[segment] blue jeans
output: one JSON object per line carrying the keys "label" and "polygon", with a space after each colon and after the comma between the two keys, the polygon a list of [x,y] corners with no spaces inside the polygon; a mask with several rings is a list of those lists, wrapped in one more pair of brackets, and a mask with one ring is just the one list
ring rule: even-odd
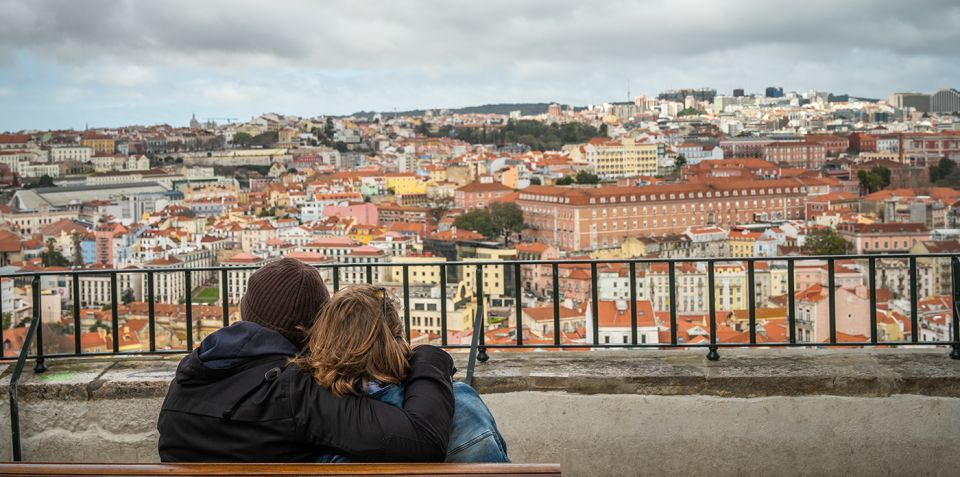
{"label": "blue jeans", "polygon": [[[449,439],[447,456],[444,462],[457,463],[509,463],[506,445],[496,426],[495,420],[487,407],[473,388],[466,384],[454,381],[453,386],[453,394],[455,402],[455,410],[451,434]],[[389,385],[371,394],[370,397],[398,407],[402,406],[404,395],[404,388],[402,384]],[[318,457],[317,462],[351,462],[343,456],[333,454],[324,454]]]}

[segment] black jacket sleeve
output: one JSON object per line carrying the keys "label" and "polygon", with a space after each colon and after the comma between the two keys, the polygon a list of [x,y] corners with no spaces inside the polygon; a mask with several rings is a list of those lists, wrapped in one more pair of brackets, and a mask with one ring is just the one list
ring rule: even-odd
{"label": "black jacket sleeve", "polygon": [[410,362],[411,367],[405,383],[405,396],[403,408],[394,407],[365,396],[350,396],[339,398],[314,382],[309,375],[297,370],[298,378],[290,391],[297,423],[301,431],[320,452],[334,452],[359,461],[397,462],[402,461],[444,461],[452,425],[454,407],[451,378],[454,368],[452,358],[441,349],[431,346],[421,346],[416,349]]}

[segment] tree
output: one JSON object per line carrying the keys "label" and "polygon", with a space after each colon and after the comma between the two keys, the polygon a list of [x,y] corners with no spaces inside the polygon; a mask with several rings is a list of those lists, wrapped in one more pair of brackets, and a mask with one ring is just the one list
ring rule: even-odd
{"label": "tree", "polygon": [[846,255],[852,248],[852,244],[846,240],[835,230],[829,227],[825,227],[814,230],[807,235],[802,251],[806,255]]}
{"label": "tree", "polygon": [[55,239],[51,238],[46,241],[46,250],[40,254],[43,265],[47,267],[56,266],[64,267],[69,265],[70,261],[56,248],[56,244]]}
{"label": "tree", "polygon": [[235,146],[246,147],[250,145],[253,138],[249,133],[243,132],[236,132],[233,137],[232,142]]}
{"label": "tree", "polygon": [[121,296],[121,300],[124,305],[126,305],[134,301],[135,298],[133,289],[127,288],[122,292]]}
{"label": "tree", "polygon": [[858,172],[858,177],[861,188],[868,193],[876,192],[885,188],[891,183],[891,171],[885,167],[877,166],[868,171],[862,170]]}
{"label": "tree", "polygon": [[594,184],[598,184],[601,182],[599,176],[595,174],[591,173],[587,171],[580,171],[576,176],[576,183],[584,185]]}
{"label": "tree", "polygon": [[513,234],[520,233],[525,227],[522,210],[515,202],[495,202],[489,206],[492,225],[497,235],[503,239],[505,245],[509,244],[510,238]]}
{"label": "tree", "polygon": [[456,218],[453,225],[460,229],[470,230],[481,234],[486,237],[493,237],[497,232],[493,222],[491,214],[488,210],[480,209],[475,209],[464,214]]}
{"label": "tree", "polygon": [[574,183],[575,181],[573,177],[567,176],[563,176],[555,181],[555,185],[562,186],[570,185]]}
{"label": "tree", "polygon": [[960,185],[960,171],[957,166],[956,162],[948,158],[942,158],[934,167],[930,169],[930,181],[935,184],[940,186],[953,187]]}
{"label": "tree", "polygon": [[2,325],[3,329],[7,329],[11,328],[12,324],[12,313],[8,312],[4,312],[2,315]]}
{"label": "tree", "polygon": [[73,255],[72,265],[78,267],[83,265],[82,250],[82,237],[78,232],[74,231],[71,235],[71,239],[73,247],[74,254]]}
{"label": "tree", "polygon": [[605,138],[608,137],[608,126],[606,123],[602,123],[598,129],[598,135]]}
{"label": "tree", "polygon": [[540,178],[538,177],[531,177],[530,180],[530,184],[533,185],[542,185],[542,182]]}
{"label": "tree", "polygon": [[435,224],[438,224],[454,206],[454,198],[449,195],[438,193],[433,188],[429,194],[428,192],[428,200],[427,204],[429,216]]}

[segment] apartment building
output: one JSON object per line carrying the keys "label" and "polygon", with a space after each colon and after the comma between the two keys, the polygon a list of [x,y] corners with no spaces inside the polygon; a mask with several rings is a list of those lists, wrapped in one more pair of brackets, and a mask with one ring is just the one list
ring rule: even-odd
{"label": "apartment building", "polygon": [[658,147],[656,143],[638,142],[631,138],[624,138],[617,140],[602,138],[594,138],[579,148],[582,158],[593,167],[594,171],[600,176],[606,178],[629,177],[644,175],[655,175],[657,171],[657,155]]}
{"label": "apartment building", "polygon": [[807,187],[792,178],[766,181],[738,180],[652,186],[631,186],[588,188],[544,186],[531,186],[521,192],[517,202],[524,214],[525,221],[531,228],[525,232],[525,238],[570,251],[615,247],[630,237],[663,235],[682,232],[691,226],[715,225],[728,227],[757,220],[798,219],[803,217]]}

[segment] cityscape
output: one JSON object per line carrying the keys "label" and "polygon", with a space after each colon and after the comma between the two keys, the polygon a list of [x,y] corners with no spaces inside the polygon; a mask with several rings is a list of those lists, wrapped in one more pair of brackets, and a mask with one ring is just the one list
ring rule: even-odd
{"label": "cityscape", "polygon": [[43,272],[38,303],[29,275],[2,278],[3,348],[6,358],[20,354],[35,307],[40,307],[45,353],[182,350],[239,317],[239,303],[254,268],[289,256],[318,267],[330,288],[367,281],[384,285],[403,306],[403,317],[412,343],[470,345],[479,308],[486,345],[703,345],[714,331],[717,343],[778,344],[794,338],[799,344],[951,341],[953,285],[950,256],[911,259],[887,254],[958,254],[960,245],[960,91],[892,92],[886,98],[865,98],[825,91],[790,91],[774,85],[757,91],[680,88],[597,104],[523,103],[315,116],[264,113],[247,120],[207,117],[200,111],[179,124],[129,125],[75,129],[25,129],[0,133],[0,264],[3,275]]}

